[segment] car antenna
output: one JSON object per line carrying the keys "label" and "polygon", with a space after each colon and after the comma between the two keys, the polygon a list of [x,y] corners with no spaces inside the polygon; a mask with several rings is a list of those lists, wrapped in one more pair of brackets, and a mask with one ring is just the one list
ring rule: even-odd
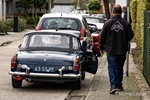
{"label": "car antenna", "polygon": [[59,28],[56,28],[56,30],[57,32]]}
{"label": "car antenna", "polygon": [[62,15],[62,4],[61,6],[61,17]]}

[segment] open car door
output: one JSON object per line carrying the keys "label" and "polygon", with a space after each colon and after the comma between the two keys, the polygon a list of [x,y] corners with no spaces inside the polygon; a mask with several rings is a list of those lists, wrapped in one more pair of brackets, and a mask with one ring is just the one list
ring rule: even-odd
{"label": "open car door", "polygon": [[98,59],[95,53],[91,50],[87,50],[86,55],[85,67],[85,71],[93,74],[96,74],[98,67]]}

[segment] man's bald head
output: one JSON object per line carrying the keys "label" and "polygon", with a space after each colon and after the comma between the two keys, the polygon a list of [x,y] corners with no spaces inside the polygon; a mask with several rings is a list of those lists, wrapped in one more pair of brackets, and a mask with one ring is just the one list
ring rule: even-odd
{"label": "man's bald head", "polygon": [[118,4],[114,5],[114,6],[112,10],[112,13],[115,15],[121,15],[122,13],[122,9],[120,5]]}

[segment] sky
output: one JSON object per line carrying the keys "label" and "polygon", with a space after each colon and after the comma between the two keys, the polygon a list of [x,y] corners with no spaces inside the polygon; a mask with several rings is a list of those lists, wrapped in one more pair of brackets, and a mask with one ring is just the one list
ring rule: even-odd
{"label": "sky", "polygon": [[120,4],[122,6],[126,6],[127,4],[127,0],[116,0],[116,4]]}

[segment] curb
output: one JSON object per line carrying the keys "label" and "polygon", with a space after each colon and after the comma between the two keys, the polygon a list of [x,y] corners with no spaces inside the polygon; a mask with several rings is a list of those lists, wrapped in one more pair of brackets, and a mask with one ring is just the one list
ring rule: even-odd
{"label": "curb", "polygon": [[4,46],[11,43],[13,41],[8,41],[4,42],[1,44],[0,45],[0,46]]}

